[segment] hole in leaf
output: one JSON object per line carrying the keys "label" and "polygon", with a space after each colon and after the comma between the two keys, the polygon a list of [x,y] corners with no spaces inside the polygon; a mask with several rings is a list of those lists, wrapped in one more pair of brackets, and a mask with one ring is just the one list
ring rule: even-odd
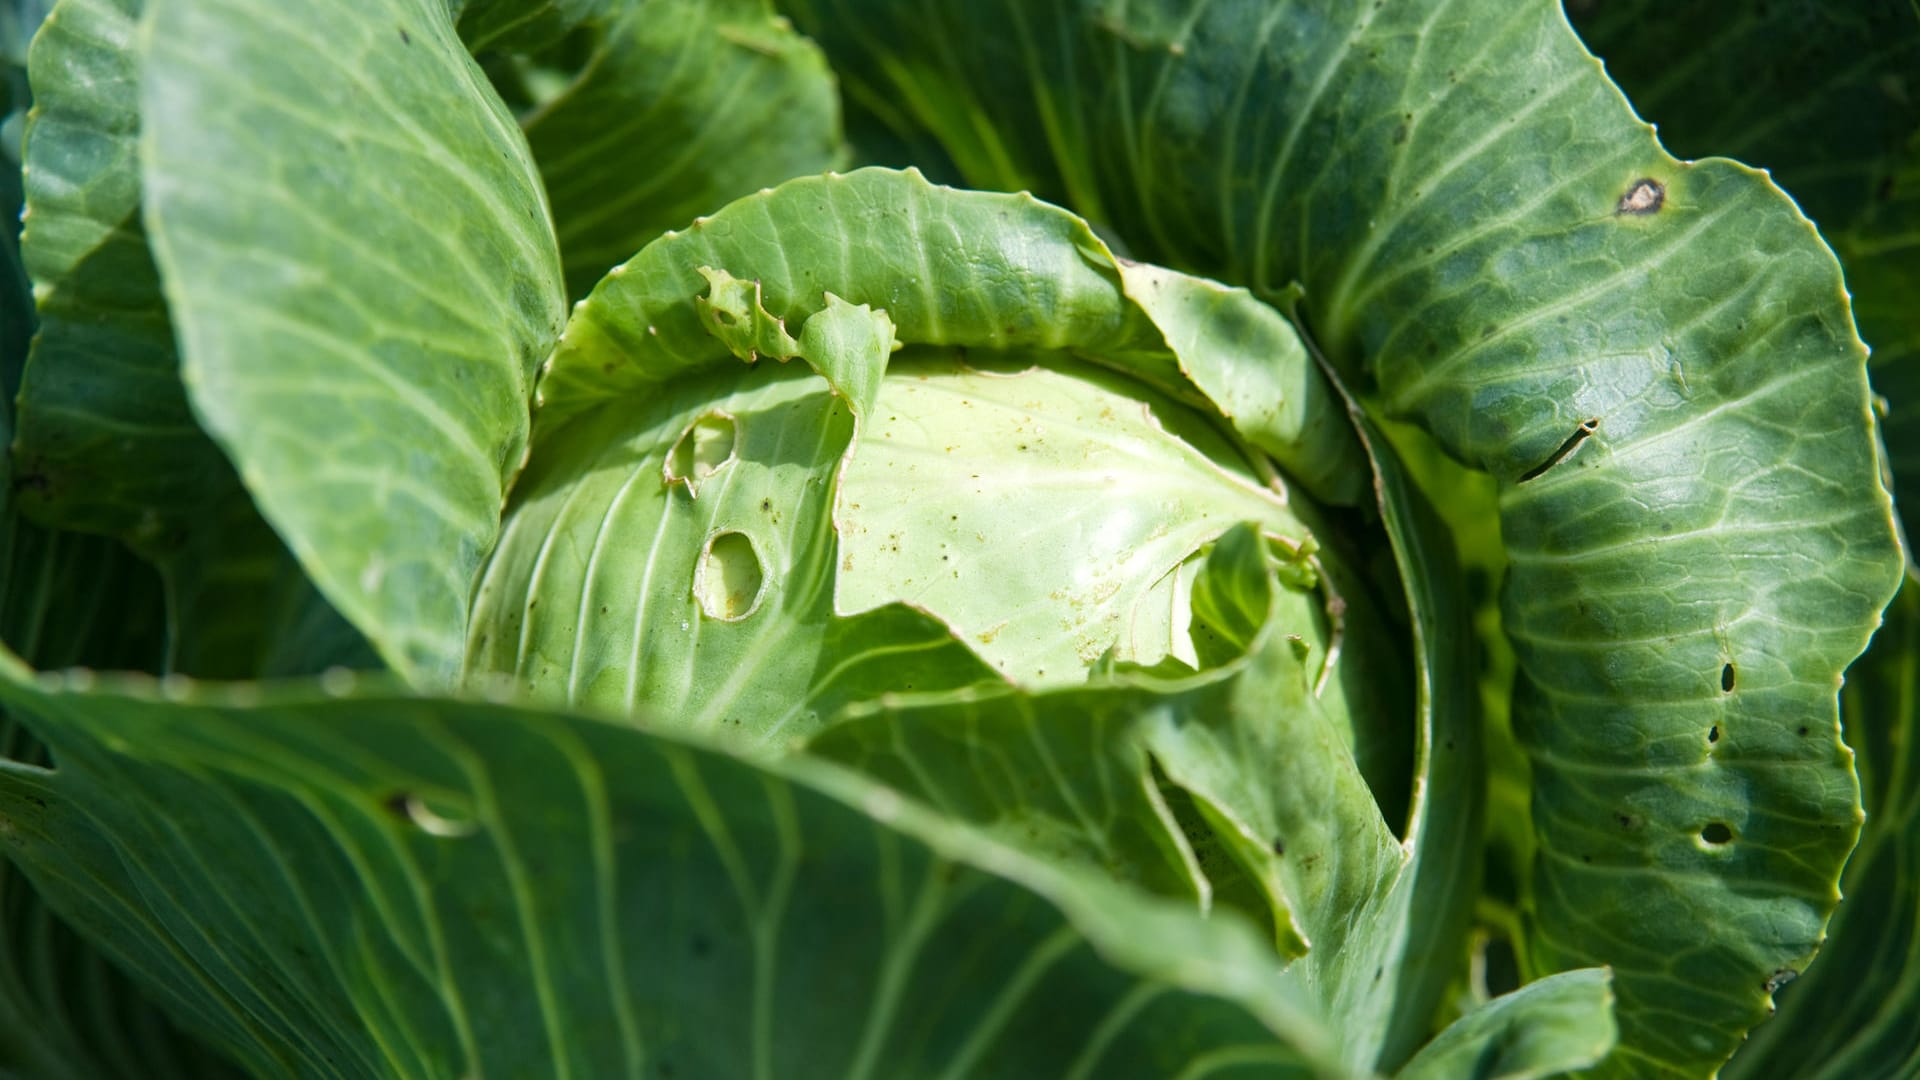
{"label": "hole in leaf", "polygon": [[1717,725],[1710,727],[1708,734],[1707,739],[1710,744],[1717,743],[1720,737],[1720,733],[1719,729]]}
{"label": "hole in leaf", "polygon": [[1707,824],[1701,831],[1700,836],[1702,842],[1712,846],[1722,846],[1731,842],[1734,838],[1734,833],[1728,825],[1718,822]]}
{"label": "hole in leaf", "polygon": [[1727,663],[1722,667],[1720,682],[1722,692],[1730,693],[1735,689],[1736,672],[1732,663]]}
{"label": "hole in leaf", "polygon": [[667,485],[684,484],[690,496],[697,496],[697,486],[733,459],[737,435],[737,424],[733,417],[723,412],[711,412],[701,416],[688,426],[670,450],[663,466],[663,477]]}
{"label": "hole in leaf", "polygon": [[442,812],[433,808],[420,796],[406,792],[396,792],[385,799],[382,804],[390,813],[409,822],[430,835],[445,838],[468,837],[478,831],[478,824],[454,812]]}
{"label": "hole in leaf", "polygon": [[694,591],[701,608],[708,617],[724,621],[738,621],[753,613],[760,599],[764,578],[762,565],[750,539],[743,532],[720,532],[709,539],[695,571]]}

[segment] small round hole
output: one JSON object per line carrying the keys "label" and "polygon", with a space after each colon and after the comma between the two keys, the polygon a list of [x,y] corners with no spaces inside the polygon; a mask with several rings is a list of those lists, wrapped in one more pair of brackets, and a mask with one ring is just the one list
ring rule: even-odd
{"label": "small round hole", "polygon": [[668,452],[663,468],[663,480],[668,485],[680,484],[685,486],[690,496],[697,496],[697,486],[734,459],[738,425],[731,415],[716,411],[702,415],[686,428]]}
{"label": "small round hole", "polygon": [[1716,724],[1715,726],[1711,726],[1707,736],[1707,740],[1710,744],[1717,743],[1720,737],[1720,731]]}
{"label": "small round hole", "polygon": [[1723,846],[1733,841],[1734,834],[1731,828],[1723,823],[1715,822],[1707,825],[1701,830],[1700,837],[1703,843],[1713,846]]}
{"label": "small round hole", "polygon": [[1733,663],[1727,663],[1722,667],[1720,682],[1722,691],[1729,694],[1735,689],[1736,673]]}

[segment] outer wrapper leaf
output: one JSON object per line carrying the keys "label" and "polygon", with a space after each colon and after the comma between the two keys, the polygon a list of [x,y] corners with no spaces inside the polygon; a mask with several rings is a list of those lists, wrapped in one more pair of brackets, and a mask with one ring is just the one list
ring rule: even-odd
{"label": "outer wrapper leaf", "polygon": [[1867,655],[1849,672],[1841,703],[1850,739],[1857,745],[1868,821],[1840,885],[1845,898],[1830,927],[1830,938],[1813,966],[1779,995],[1779,1014],[1756,1030],[1724,1074],[1734,1078],[1801,1076],[1826,1080],[1909,1077],[1920,1063],[1920,1031],[1912,1022],[1920,1004],[1920,789],[1920,616],[1920,598],[1909,579]]}
{"label": "outer wrapper leaf", "polygon": [[1226,1068],[1259,1076],[1330,1076],[1301,1062],[1331,1057],[1331,1038],[1291,989],[1276,981],[1249,927],[1147,900],[1100,877],[1049,866],[917,808],[869,780],[813,762],[763,772],[724,755],[594,721],[488,705],[353,692],[338,700],[291,690],[248,705],[232,695],[187,689],[164,701],[134,684],[80,691],[14,681],[2,692],[54,747],[58,771],[0,771],[11,852],[47,892],[182,1016],[261,1075],[461,1077],[475,1072],[580,1078],[670,1071],[680,1077],[1061,1075],[1158,1076]]}
{"label": "outer wrapper leaf", "polygon": [[432,683],[456,669],[473,577],[496,535],[506,485],[524,454],[531,377],[557,332],[562,312],[558,264],[545,201],[522,136],[453,33],[443,5],[422,0],[284,5],[241,0],[154,0],[145,28],[146,68],[142,82],[144,209],[197,415],[229,455],[261,508],[331,602],[404,674]]}

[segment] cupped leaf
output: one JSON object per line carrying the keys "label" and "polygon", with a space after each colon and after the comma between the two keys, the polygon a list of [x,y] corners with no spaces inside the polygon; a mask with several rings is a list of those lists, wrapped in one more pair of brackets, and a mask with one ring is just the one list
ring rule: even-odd
{"label": "cupped leaf", "polygon": [[[1237,520],[1257,519],[1296,554],[1296,586],[1352,580],[1332,554],[1317,562],[1308,527],[1265,460],[1201,418],[1212,390],[1231,402],[1242,439],[1308,455],[1330,476],[1365,460],[1323,377],[1278,315],[1243,292],[1199,286],[1186,276],[1121,263],[1073,216],[1029,199],[952,191],[908,173],[873,171],[799,180],[741,201],[651,245],[608,277],[574,316],[542,381],[534,451],[480,592],[468,657],[469,676],[512,672],[522,687],[566,701],[660,708],[692,728],[725,726],[763,743],[810,733],[832,710],[823,696],[957,687],[992,677],[965,647],[947,648],[955,631],[1010,679],[1074,682],[1116,641],[1124,659],[1154,663],[1181,644],[1182,564]],[[837,652],[866,637],[863,626],[920,627],[900,642],[875,633],[859,655]],[[1278,387],[1288,399],[1240,408],[1247,384]],[[952,506],[918,497],[901,506],[899,482],[955,496]],[[825,382],[765,367],[797,355]],[[971,427],[938,416],[942,400],[973,412]],[[917,656],[897,673],[875,659]],[[1235,367],[1266,364],[1267,374],[1238,378]],[[913,346],[889,366],[895,340]]]}
{"label": "cupped leaf", "polygon": [[542,191],[522,136],[455,36],[444,4],[425,0],[280,4],[246,0],[149,0],[141,94],[144,219],[161,274],[194,412],[230,457],[259,506],[325,595],[399,671],[426,682],[449,678],[457,668],[473,580],[496,535],[507,481],[523,461],[532,373],[555,339],[563,304],[555,247]]}
{"label": "cupped leaf", "polygon": [[1160,1076],[1230,1070],[1237,1076],[1331,1076],[1332,1036],[1293,990],[1275,978],[1251,929],[1231,916],[1206,920],[1093,875],[1050,865],[917,807],[860,775],[801,759],[769,772],[713,751],[570,715],[333,687],[338,692],[175,689],[164,698],[134,683],[66,689],[16,678],[1,692],[54,747],[56,770],[0,770],[10,852],[54,899],[190,1024],[263,1075],[460,1077],[484,1072],[528,1076]]}
{"label": "cupped leaf", "polygon": [[[1296,605],[1276,579],[1257,529],[1241,525],[1223,535],[1196,574],[1194,638],[1209,651],[1235,654],[1202,673],[1121,667],[1080,686],[1034,692],[1007,687],[936,694],[891,694],[849,709],[807,747],[809,754],[847,763],[949,816],[988,826],[1014,844],[1053,860],[1070,860],[1166,894],[1192,898],[1203,912],[1212,906],[1215,875],[1245,876],[1261,893],[1252,917],[1273,924],[1277,950],[1288,961],[1324,944],[1313,960],[1339,953],[1340,940],[1318,940],[1323,930],[1339,934],[1398,863],[1396,845],[1343,739],[1314,696],[1315,671],[1305,663],[1314,612]],[[1230,867],[1208,867],[1170,808],[1164,787],[1178,788],[1219,834],[1215,844],[1233,860]],[[1219,751],[1235,742],[1259,742],[1241,754]],[[1252,803],[1257,822],[1236,815]]]}
{"label": "cupped leaf", "polygon": [[[581,297],[610,269],[660,234],[744,195],[795,176],[820,172],[841,163],[839,106],[834,81],[820,50],[774,15],[767,0],[600,0],[593,17],[585,20],[562,50],[572,78],[552,96],[537,99],[520,119],[550,198],[569,293]],[[505,60],[514,67],[542,65],[545,55]]]}
{"label": "cupped leaf", "polygon": [[1570,1073],[1599,1063],[1613,1046],[1616,1036],[1608,974],[1604,969],[1583,969],[1544,977],[1514,992],[1488,1002],[1449,1026],[1395,1075],[1398,1080],[1446,1080],[1466,1076],[1491,1080],[1533,1080]]}
{"label": "cupped leaf", "polygon": [[[1354,1071],[1396,1066],[1424,1040],[1441,991],[1450,977],[1475,887],[1481,819],[1479,742],[1470,651],[1448,543],[1422,500],[1387,457],[1375,476],[1383,517],[1401,563],[1418,659],[1415,794],[1404,842],[1396,843],[1333,714],[1318,694],[1301,617],[1254,527],[1241,527],[1222,535],[1191,587],[1196,648],[1215,665],[1197,674],[1115,668],[1076,688],[1034,691],[1011,688],[887,696],[853,709],[808,745],[808,753],[852,764],[945,815],[972,822],[1050,860],[1082,865],[1211,907],[1237,907],[1270,924],[1279,954],[1293,962],[1284,976],[1324,1010],[1342,1033],[1341,1058]],[[1594,1056],[1586,1043],[1564,1052],[1583,1063]]]}
{"label": "cupped leaf", "polygon": [[[909,122],[934,131],[973,184],[1034,187],[1114,229],[1137,255],[1238,281],[1271,298],[1301,282],[1300,315],[1376,414],[1418,422],[1446,453],[1495,478],[1509,568],[1502,613],[1518,659],[1513,718],[1532,759],[1538,855],[1529,882],[1538,970],[1611,964],[1623,1038],[1604,1070],[1621,1075],[1708,1076],[1764,1014],[1778,973],[1801,968],[1820,941],[1859,811],[1834,704],[1840,670],[1861,651],[1898,578],[1900,560],[1875,453],[1864,366],[1834,258],[1790,201],[1761,174],[1723,160],[1681,163],[1664,152],[1548,2],[1204,4],[918,4],[809,0],[788,5],[847,82],[909,103]],[[1007,25],[1004,35],[968,32],[981,22]]]}

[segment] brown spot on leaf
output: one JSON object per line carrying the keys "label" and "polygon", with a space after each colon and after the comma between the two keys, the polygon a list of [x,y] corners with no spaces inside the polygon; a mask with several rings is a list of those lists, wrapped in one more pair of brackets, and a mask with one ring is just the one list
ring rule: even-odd
{"label": "brown spot on leaf", "polygon": [[1652,178],[1644,178],[1635,182],[1619,200],[1617,206],[1617,212],[1622,214],[1647,215],[1659,211],[1664,204],[1665,186]]}

